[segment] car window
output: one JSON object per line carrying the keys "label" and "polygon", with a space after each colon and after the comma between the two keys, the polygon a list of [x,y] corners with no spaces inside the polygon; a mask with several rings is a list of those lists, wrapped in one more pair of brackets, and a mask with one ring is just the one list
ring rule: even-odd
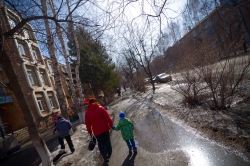
{"label": "car window", "polygon": [[157,76],[160,77],[167,75],[164,73],[160,74]]}

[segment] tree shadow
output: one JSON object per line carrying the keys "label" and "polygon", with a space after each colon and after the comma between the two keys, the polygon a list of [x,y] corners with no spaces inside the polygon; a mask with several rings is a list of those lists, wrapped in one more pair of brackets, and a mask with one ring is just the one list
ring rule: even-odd
{"label": "tree shadow", "polygon": [[63,158],[67,156],[73,154],[71,153],[67,153],[65,154],[59,155],[61,154],[59,154],[53,158],[57,157],[59,158],[55,161],[53,161],[54,166],[55,165]]}
{"label": "tree shadow", "polygon": [[134,166],[134,161],[137,154],[133,153],[135,154],[130,155],[132,154],[128,154],[128,155],[124,161],[122,165],[123,166]]}
{"label": "tree shadow", "polygon": [[250,123],[249,118],[250,112],[244,113],[244,114],[241,112],[226,111],[224,110],[225,111],[221,111],[225,114],[229,116],[233,119],[237,126],[239,128],[243,130],[247,133],[250,134]]}

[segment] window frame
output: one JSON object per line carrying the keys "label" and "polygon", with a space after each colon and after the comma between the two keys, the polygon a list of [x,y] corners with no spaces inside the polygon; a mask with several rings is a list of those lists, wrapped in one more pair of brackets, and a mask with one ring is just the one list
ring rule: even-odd
{"label": "window frame", "polygon": [[14,28],[16,26],[16,22],[11,18],[9,18],[9,23],[11,28]]}
{"label": "window frame", "polygon": [[27,56],[26,53],[25,49],[23,44],[19,43],[18,42],[18,47],[19,53],[23,56]]}
{"label": "window frame", "polygon": [[49,101],[52,108],[55,108],[54,99],[53,101],[53,96],[49,96]]}
{"label": "window frame", "polygon": [[42,98],[37,98],[37,102],[39,107],[39,109],[41,112],[46,111],[45,108]]}
{"label": "window frame", "polygon": [[33,72],[31,71],[27,71],[28,78],[31,85],[32,85],[36,84],[33,74]]}
{"label": "window frame", "polygon": [[27,30],[25,30],[27,29],[23,30],[24,34],[24,36],[28,38],[29,40],[30,38],[30,36]]}
{"label": "window frame", "polygon": [[[32,49],[32,54],[35,60],[39,60],[37,52],[35,49]],[[35,54],[35,55],[34,56],[34,54]]]}
{"label": "window frame", "polygon": [[0,94],[6,94],[6,92],[5,88],[2,84],[2,79],[0,75]]}
{"label": "window frame", "polygon": [[44,76],[45,75],[41,72],[40,71],[41,83],[44,85],[46,82]]}
{"label": "window frame", "polygon": [[53,69],[51,63],[48,63],[48,66],[51,73],[53,73]]}

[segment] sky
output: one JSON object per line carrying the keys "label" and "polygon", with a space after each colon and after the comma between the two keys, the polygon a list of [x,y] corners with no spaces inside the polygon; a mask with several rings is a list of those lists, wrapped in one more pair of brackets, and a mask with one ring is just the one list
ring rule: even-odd
{"label": "sky", "polygon": [[[167,21],[175,18],[180,15],[182,6],[186,3],[186,0],[167,0],[163,10],[165,12],[161,16],[162,20],[160,25],[159,17],[151,17],[153,16],[146,17],[146,15],[157,15],[161,9],[161,6],[163,6],[164,2],[163,0],[118,0],[90,0],[85,3],[83,3],[79,9],[75,11],[74,16],[78,16],[89,19],[89,24],[92,25],[86,28],[91,31],[93,36],[101,40],[110,55],[115,59],[126,46],[128,41],[132,41],[136,39],[134,36],[138,35],[143,36],[145,40],[157,39],[160,31],[160,26],[163,31],[166,25]],[[49,56],[46,46],[40,42],[41,51],[43,55]],[[37,35],[41,41],[46,41],[46,38],[39,37],[39,35],[45,37],[41,29]],[[54,0],[55,5],[59,6],[59,0]],[[63,58],[58,57],[60,62],[63,63]],[[37,28],[44,28],[40,23]],[[72,4],[78,0],[70,0]],[[60,55],[60,52],[57,52],[57,55]],[[64,9],[63,12],[68,12]],[[156,4],[152,5],[154,1]],[[26,10],[31,12],[33,10]],[[62,16],[65,14],[61,12]],[[64,4],[64,8],[67,6]],[[43,20],[40,22],[43,23]]]}
{"label": "sky", "polygon": [[[151,1],[140,0],[136,1],[129,0],[119,1],[119,3],[115,0],[105,0],[103,1],[96,1],[96,4],[90,3],[86,4],[76,13],[95,21],[99,26],[93,29],[93,34],[100,38],[106,47],[109,54],[116,58],[120,53],[122,49],[127,45],[124,39],[131,41],[135,39],[134,35],[138,35],[139,34],[149,41],[153,37],[155,41],[159,36],[160,30],[164,31],[166,29],[167,23],[170,20],[176,19],[181,14],[183,6],[186,2],[186,0],[167,0],[163,10],[165,15],[161,14],[161,24],[158,17],[151,17],[153,16],[146,17],[146,15],[157,15],[161,9],[165,1],[160,0],[156,1],[154,7],[152,4],[153,0]],[[100,33],[95,33],[100,29],[103,35],[99,36]]]}

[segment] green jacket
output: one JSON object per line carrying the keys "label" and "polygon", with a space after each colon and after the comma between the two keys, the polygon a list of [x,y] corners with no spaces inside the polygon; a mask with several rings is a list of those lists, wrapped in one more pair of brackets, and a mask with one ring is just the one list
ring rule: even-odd
{"label": "green jacket", "polygon": [[134,138],[134,132],[133,134],[134,127],[131,121],[127,118],[123,118],[122,120],[121,118],[118,124],[116,128],[115,126],[115,130],[121,130],[121,132],[122,136],[125,141],[128,140],[129,140]]}

